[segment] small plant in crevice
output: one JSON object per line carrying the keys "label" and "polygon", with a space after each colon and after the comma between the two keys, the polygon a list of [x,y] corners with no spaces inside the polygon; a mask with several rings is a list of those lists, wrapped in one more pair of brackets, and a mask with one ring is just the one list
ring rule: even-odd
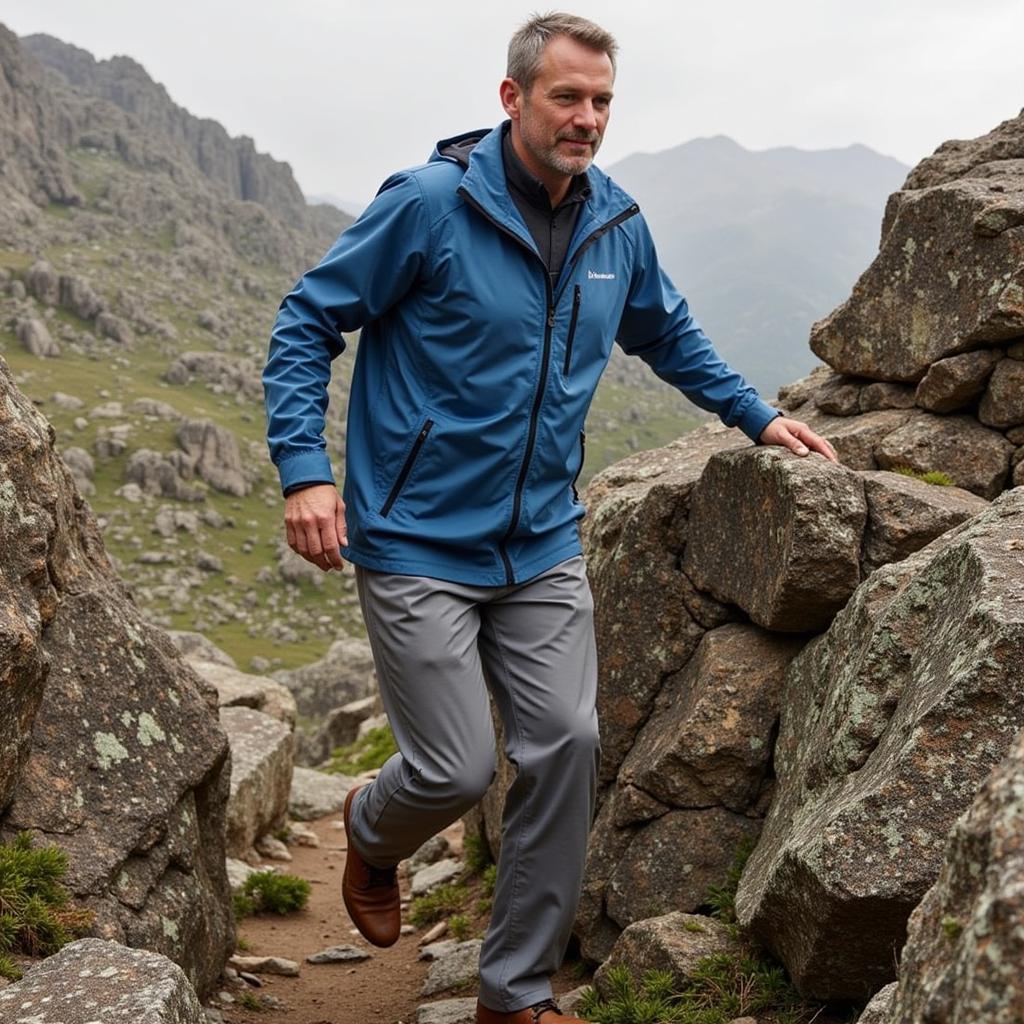
{"label": "small plant in crevice", "polygon": [[320,769],[327,773],[337,773],[355,776],[369,770],[380,768],[398,749],[390,727],[386,725],[368,730],[364,736],[350,744],[336,748],[332,752],[329,763]]}
{"label": "small plant in crevice", "polygon": [[891,471],[931,484],[941,486],[955,486],[954,480],[944,472],[935,470],[929,471],[920,471],[904,465],[892,467]]}
{"label": "small plant in crevice", "polygon": [[726,873],[725,881],[720,885],[709,887],[704,904],[710,908],[711,916],[726,925],[734,938],[740,938],[740,930],[737,924],[735,910],[735,898],[741,876],[748,860],[756,844],[756,839],[748,837],[742,841],[736,850],[733,861]]}
{"label": "small plant in crevice", "polygon": [[463,859],[469,874],[478,874],[484,872],[487,867],[493,863],[489,848],[484,837],[478,833],[467,833],[463,840]]}
{"label": "small plant in crevice", "polygon": [[491,864],[481,873],[482,883],[482,891],[484,898],[492,899],[496,883],[497,869],[497,864]]}
{"label": "small plant in crevice", "polygon": [[463,885],[444,884],[413,900],[409,908],[409,921],[418,928],[433,923],[444,917],[461,912],[469,895],[469,889]]}
{"label": "small plant in crevice", "polygon": [[305,908],[311,892],[310,882],[297,876],[267,870],[255,872],[248,877],[239,891],[233,895],[234,914],[237,919],[253,914],[268,913],[286,914]]}
{"label": "small plant in crevice", "polygon": [[34,846],[31,833],[23,830],[9,843],[0,845],[0,975],[10,980],[19,980],[23,973],[9,954],[21,953],[33,956],[46,956],[56,952],[73,938],[84,933],[96,917],[93,912],[73,905],[70,895],[60,880],[67,873],[68,855],[56,845]]}

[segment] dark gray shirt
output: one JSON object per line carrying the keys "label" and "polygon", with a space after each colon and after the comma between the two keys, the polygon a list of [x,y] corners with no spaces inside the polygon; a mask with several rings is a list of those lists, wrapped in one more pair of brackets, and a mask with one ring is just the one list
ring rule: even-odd
{"label": "dark gray shirt", "polygon": [[510,195],[526,224],[542,258],[547,265],[553,289],[557,281],[583,204],[590,195],[589,181],[585,172],[572,178],[566,197],[552,210],[550,196],[543,182],[533,176],[518,157],[512,144],[510,130],[506,130],[502,144],[503,161]]}

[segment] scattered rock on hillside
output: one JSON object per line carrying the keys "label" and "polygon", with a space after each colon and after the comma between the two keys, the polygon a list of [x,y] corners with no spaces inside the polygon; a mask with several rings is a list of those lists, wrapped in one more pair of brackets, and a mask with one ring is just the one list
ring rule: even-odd
{"label": "scattered rock on hillside", "polygon": [[15,331],[17,339],[30,354],[42,358],[55,358],[61,355],[60,345],[53,339],[45,322],[37,318],[26,318],[18,321]]}
{"label": "scattered rock on hillside", "polygon": [[246,495],[250,489],[243,472],[241,458],[236,438],[231,431],[209,420],[187,420],[179,427],[177,435],[178,443],[194,462],[196,473],[216,490],[240,497]]}
{"label": "scattered rock on hillside", "polygon": [[296,669],[276,671],[272,677],[284,684],[294,694],[300,716],[310,718],[322,718],[340,705],[371,696],[377,693],[374,663],[370,644],[364,639],[346,637],[333,642],[323,658]]}
{"label": "scattered rock on hillside", "polygon": [[217,689],[219,707],[246,707],[262,712],[294,729],[297,715],[296,703],[292,694],[284,685],[270,678],[241,672],[237,668],[214,661],[204,661],[194,657],[189,662],[199,675]]}

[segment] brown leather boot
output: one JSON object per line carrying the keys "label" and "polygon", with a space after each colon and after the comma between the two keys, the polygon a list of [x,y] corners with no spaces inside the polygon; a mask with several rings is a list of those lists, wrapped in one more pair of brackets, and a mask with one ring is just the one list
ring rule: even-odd
{"label": "brown leather boot", "polygon": [[491,1010],[478,1000],[476,1012],[476,1024],[587,1024],[581,1019],[571,1015],[564,1014],[553,999],[546,999],[536,1004],[510,1013]]}
{"label": "brown leather boot", "polygon": [[400,895],[396,867],[378,868],[366,863],[355,848],[349,828],[350,808],[356,792],[363,787],[359,786],[352,789],[346,796],[343,817],[347,840],[347,853],[342,885],[342,893],[345,906],[355,926],[370,943],[385,948],[395,943],[399,937],[401,924]]}

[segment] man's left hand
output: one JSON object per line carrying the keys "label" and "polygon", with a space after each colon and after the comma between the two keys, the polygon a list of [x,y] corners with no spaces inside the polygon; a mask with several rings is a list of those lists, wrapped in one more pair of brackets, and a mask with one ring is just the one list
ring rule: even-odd
{"label": "man's left hand", "polygon": [[816,433],[803,422],[783,416],[778,416],[767,425],[759,436],[759,442],[766,445],[778,445],[786,447],[798,455],[807,455],[811,450],[816,451],[832,462],[839,463],[838,457],[833,447],[827,440]]}

